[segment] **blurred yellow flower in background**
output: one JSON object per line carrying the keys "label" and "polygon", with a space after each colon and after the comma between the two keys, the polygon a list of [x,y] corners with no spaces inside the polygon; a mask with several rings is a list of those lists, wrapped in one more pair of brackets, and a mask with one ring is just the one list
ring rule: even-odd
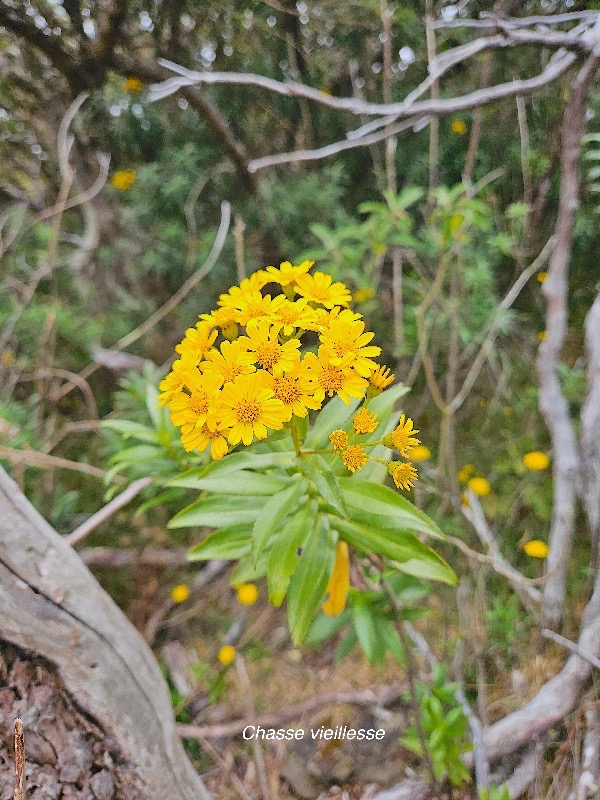
{"label": "blurred yellow flower in background", "polygon": [[549,548],[547,544],[540,540],[531,540],[524,544],[523,551],[529,556],[535,558],[546,558],[549,552]]}
{"label": "blurred yellow flower in background", "polygon": [[134,93],[141,92],[143,88],[142,82],[139,78],[135,77],[128,77],[122,82],[122,87],[124,91]]}
{"label": "blurred yellow flower in background", "polygon": [[531,471],[540,471],[548,468],[550,461],[549,457],[544,452],[538,451],[532,451],[525,454],[522,460],[525,467]]}
{"label": "blurred yellow flower in background", "polygon": [[240,604],[248,606],[253,605],[258,600],[258,589],[253,583],[245,583],[237,586],[237,599]]}
{"label": "blurred yellow flower in background", "polygon": [[219,650],[217,656],[218,660],[223,666],[227,666],[232,663],[235,659],[236,655],[236,651],[234,647],[230,645],[223,645]]}
{"label": "blurred yellow flower in background", "polygon": [[427,460],[431,457],[431,452],[429,448],[423,445],[418,445],[411,450],[410,455],[411,459],[416,462]]}
{"label": "blurred yellow flower in background", "polygon": [[133,184],[135,182],[136,174],[134,170],[119,170],[111,177],[111,185],[116,189],[120,191],[128,190]]}
{"label": "blurred yellow flower in background", "polygon": [[541,283],[545,282],[549,274],[545,271],[539,271],[536,276],[537,280]]}
{"label": "blurred yellow flower in background", "polygon": [[171,591],[171,596],[172,600],[176,603],[183,603],[189,598],[190,592],[188,585],[184,584],[177,584]]}
{"label": "blurred yellow flower in background", "polygon": [[474,474],[475,468],[473,464],[466,464],[461,467],[457,473],[457,477],[460,482],[464,484],[468,482],[470,477]]}
{"label": "blurred yellow flower in background", "polygon": [[476,495],[480,497],[488,496],[491,492],[491,486],[489,482],[486,478],[482,477],[472,477],[468,482],[468,488]]}
{"label": "blurred yellow flower in background", "polygon": [[463,135],[467,132],[468,128],[465,122],[461,119],[454,119],[451,123],[451,133],[458,135]]}
{"label": "blurred yellow flower in background", "polygon": [[538,340],[541,341],[545,341],[547,337],[547,333],[544,329],[543,331],[540,331],[537,335]]}

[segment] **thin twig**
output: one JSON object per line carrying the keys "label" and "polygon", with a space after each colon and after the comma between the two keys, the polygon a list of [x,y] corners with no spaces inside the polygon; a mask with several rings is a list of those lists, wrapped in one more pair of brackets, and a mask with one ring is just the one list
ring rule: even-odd
{"label": "thin twig", "polygon": [[73,547],[120,509],[126,505],[144,489],[152,483],[152,478],[146,477],[137,480],[130,484],[126,489],[111,500],[110,502],[80,525],[72,532],[64,537],[65,541]]}
{"label": "thin twig", "polygon": [[[202,734],[197,732],[194,737],[210,755],[219,766],[224,774],[229,778],[234,789],[242,800],[252,800],[242,782],[228,763]],[[183,738],[192,738],[188,737],[183,736]]]}
{"label": "thin twig", "polygon": [[[67,469],[79,472],[103,479],[107,476],[107,471],[89,464],[76,462],[62,458],[50,455],[33,450],[18,449],[0,445],[0,457],[16,464],[23,464],[35,467],[53,469]],[[113,480],[118,483],[125,483],[126,479],[118,475],[113,477]]]}
{"label": "thin twig", "polygon": [[14,800],[25,800],[26,796],[25,761],[25,757],[24,736],[22,720],[18,717],[14,722],[15,765],[15,781]]}
{"label": "thin twig", "polygon": [[534,587],[516,570],[510,564],[503,556],[485,517],[477,496],[471,490],[467,489],[466,494],[468,501],[468,505],[461,505],[462,514],[470,521],[483,544],[487,547],[492,560],[492,564],[499,572],[501,568],[503,574],[511,583],[524,604],[536,617],[539,613],[542,598],[540,591]]}
{"label": "thin twig", "polygon": [[92,419],[98,420],[99,416],[97,405],[93,393],[89,384],[85,379],[78,374],[65,369],[48,367],[41,367],[30,373],[24,373],[18,377],[17,382],[37,381],[41,379],[58,377],[56,378],[62,378],[75,385],[80,389],[84,398],[88,413],[88,416]]}
{"label": "thin twig", "polygon": [[593,655],[581,649],[581,647],[577,644],[557,633],[545,628],[540,631],[542,637],[550,639],[563,646],[572,652],[589,662],[593,666],[600,670],[600,659]]}

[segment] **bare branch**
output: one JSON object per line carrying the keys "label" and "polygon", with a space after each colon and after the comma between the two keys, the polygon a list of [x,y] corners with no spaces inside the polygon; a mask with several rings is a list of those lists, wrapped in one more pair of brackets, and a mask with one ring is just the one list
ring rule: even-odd
{"label": "bare branch", "polygon": [[600,291],[587,315],[585,325],[585,341],[587,361],[587,390],[581,413],[581,427],[580,436],[582,481],[584,489],[583,502],[592,541],[594,558],[593,562],[597,567],[600,548],[600,438],[598,434],[600,427]]}
{"label": "bare branch", "polygon": [[541,288],[547,300],[546,321],[546,337],[538,349],[537,367],[539,390],[539,406],[551,436],[554,456],[553,464],[554,482],[553,510],[549,541],[548,570],[554,573],[544,586],[544,614],[548,627],[556,627],[561,619],[566,589],[566,578],[574,527],[575,499],[580,483],[580,464],[575,434],[567,402],[563,394],[558,374],[558,364],[565,337],[567,320],[568,271],[575,217],[579,202],[579,181],[578,162],[585,122],[588,92],[600,64],[600,54],[589,58],[573,83],[571,99],[565,109],[562,127],[561,177],[558,213],[555,228],[555,244],[548,268],[548,277]]}
{"label": "bare branch", "polygon": [[470,521],[481,541],[488,549],[489,554],[492,559],[492,565],[507,578],[524,604],[537,616],[542,598],[540,591],[531,585],[503,556],[485,517],[477,496],[471,491],[467,489],[468,506],[462,505],[461,509],[465,517]]}
{"label": "bare branch", "polygon": [[581,649],[581,647],[577,644],[557,633],[548,629],[542,629],[540,632],[543,637],[550,639],[563,646],[587,661],[593,666],[600,670],[600,659]]}
{"label": "bare branch", "polygon": [[86,536],[112,516],[120,509],[126,505],[142,491],[152,483],[152,478],[146,477],[135,481],[129,485],[126,489],[115,497],[105,506],[90,517],[69,534],[64,537],[68,544],[73,547],[78,543],[83,540]]}
{"label": "bare branch", "polygon": [[[0,445],[0,458],[5,459],[11,463],[22,464],[41,468],[60,469],[67,469],[79,472],[99,478],[106,478],[106,471],[89,464],[77,462],[39,452],[34,450],[23,450]],[[126,480],[120,476],[116,476],[112,479],[118,483],[122,483]]]}

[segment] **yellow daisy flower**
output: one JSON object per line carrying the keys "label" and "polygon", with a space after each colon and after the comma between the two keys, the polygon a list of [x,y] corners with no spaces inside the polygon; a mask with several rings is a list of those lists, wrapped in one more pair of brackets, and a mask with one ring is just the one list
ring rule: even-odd
{"label": "yellow daisy flower", "polygon": [[301,298],[295,301],[290,301],[281,294],[273,299],[271,307],[270,321],[280,326],[285,336],[290,336],[296,328],[308,330],[316,322],[317,314],[315,310],[309,306],[307,298]]}
{"label": "yellow daisy flower", "polygon": [[545,271],[539,271],[536,276],[537,280],[541,283],[545,282],[549,274]]}
{"label": "yellow daisy flower", "polygon": [[353,300],[358,303],[362,303],[367,301],[371,299],[375,296],[375,290],[371,287],[366,288],[360,288],[356,290],[353,295]]}
{"label": "yellow daisy flower", "polygon": [[550,463],[550,460],[546,453],[539,451],[532,451],[524,455],[522,460],[525,467],[531,471],[539,471],[547,469]]}
{"label": "yellow daisy flower", "polygon": [[203,359],[212,346],[218,334],[216,330],[212,330],[207,322],[198,322],[195,328],[188,328],[185,333],[185,337],[180,344],[175,347],[175,351],[183,355],[193,356],[196,360],[196,364]]}
{"label": "yellow daisy flower", "polygon": [[304,361],[300,361],[288,372],[278,377],[274,377],[271,384],[274,396],[283,403],[288,413],[288,420],[294,415],[300,417],[306,417],[309,409],[318,410],[323,403],[315,399],[314,392],[315,387],[311,375],[310,369]]}
{"label": "yellow daisy flower", "polygon": [[411,489],[418,478],[418,472],[414,466],[409,462],[405,462],[393,461],[388,466],[388,471],[392,476],[394,482],[397,488],[406,490],[407,491]]}
{"label": "yellow daisy flower", "polygon": [[333,447],[334,451],[339,452],[343,450],[348,446],[349,442],[348,434],[344,430],[336,429],[329,435],[329,439]]}
{"label": "yellow daisy flower", "polygon": [[228,666],[234,661],[236,656],[236,652],[235,648],[231,645],[223,645],[219,650],[217,656],[218,661],[224,666]]}
{"label": "yellow daisy flower", "polygon": [[482,477],[474,477],[469,480],[467,485],[470,490],[477,496],[483,497],[488,496],[491,492],[491,486],[489,482],[486,478]]}
{"label": "yellow daisy flower", "polygon": [[191,394],[187,394],[182,391],[174,395],[168,404],[173,424],[180,427],[185,423],[192,423],[197,427],[203,426],[214,411],[218,392],[223,383],[223,377],[216,373],[208,373],[202,374],[194,369],[184,372],[184,378],[185,386],[190,390]]}
{"label": "yellow daisy flower", "polygon": [[213,310],[208,314],[203,314],[199,315],[200,320],[206,323],[211,327],[218,327],[221,329],[227,328],[236,324],[236,320],[237,314],[235,309],[231,308],[220,308]]}
{"label": "yellow daisy flower", "polygon": [[356,413],[353,420],[353,426],[356,433],[360,435],[361,434],[373,433],[378,428],[378,414],[369,411],[366,407]]}
{"label": "yellow daisy flower", "polygon": [[412,449],[421,443],[414,435],[420,432],[414,428],[412,419],[407,418],[403,413],[399,420],[399,424],[393,432],[384,437],[384,443],[389,447],[398,450],[403,457],[408,458]]}
{"label": "yellow daisy flower", "polygon": [[142,91],[143,87],[142,81],[136,77],[128,77],[122,81],[122,87],[125,92],[133,93],[137,93]]}
{"label": "yellow daisy flower", "polygon": [[371,358],[377,356],[381,353],[381,348],[377,346],[371,346],[367,344],[375,337],[373,332],[364,332],[365,325],[363,321],[349,321],[342,312],[337,319],[333,320],[326,331],[322,332],[319,338],[324,347],[332,358],[332,364],[337,364],[349,354],[353,355],[351,365],[361,376],[368,378],[377,365]]}
{"label": "yellow daisy flower", "polygon": [[342,460],[347,469],[353,473],[357,470],[361,470],[370,458],[361,445],[349,445],[342,454]]}
{"label": "yellow daisy flower", "polygon": [[177,584],[171,591],[171,596],[172,600],[176,603],[183,603],[189,598],[190,592],[188,585],[184,584]]}
{"label": "yellow daisy flower", "polygon": [[266,272],[269,277],[269,281],[278,283],[282,286],[287,286],[296,282],[299,277],[307,273],[314,264],[314,262],[306,260],[295,266],[288,261],[281,262],[279,269],[272,266],[266,267]]}
{"label": "yellow daisy flower", "polygon": [[234,286],[227,293],[220,296],[218,303],[219,307],[235,309],[236,313],[236,321],[241,324],[245,325],[252,319],[257,319],[263,317],[267,318],[270,316],[271,304],[271,296],[267,294],[264,297],[258,290],[250,291],[243,291],[240,287]]}
{"label": "yellow daisy flower", "polygon": [[351,295],[347,287],[341,282],[333,282],[332,276],[321,272],[317,272],[313,275],[305,274],[298,277],[296,283],[296,289],[297,293],[311,301],[319,303],[330,309],[336,306],[347,306],[351,299]]}
{"label": "yellow daisy flower", "polygon": [[248,606],[253,605],[258,600],[258,589],[254,584],[250,583],[242,584],[237,587],[237,599],[240,604]]}
{"label": "yellow daisy flower", "polygon": [[457,475],[459,482],[466,484],[475,471],[474,465],[470,464],[465,464],[458,470]]}
{"label": "yellow daisy flower", "polygon": [[220,345],[219,349],[213,348],[206,355],[206,359],[199,364],[199,368],[204,372],[215,372],[221,375],[224,383],[232,382],[240,375],[249,375],[255,371],[254,363],[255,359],[254,354],[248,351],[247,343],[239,339],[233,342],[225,341]]}
{"label": "yellow daisy flower", "polygon": [[228,453],[228,446],[226,436],[228,431],[216,428],[216,419],[212,418],[210,424],[205,423],[202,427],[198,427],[193,423],[184,423],[181,428],[181,439],[183,448],[188,452],[195,450],[201,453],[210,445],[211,456],[213,460],[220,460]]}
{"label": "yellow daisy flower", "polygon": [[262,370],[250,375],[239,375],[234,382],[225,384],[220,396],[222,407],[219,427],[229,429],[227,438],[230,444],[235,445],[241,441],[248,446],[254,438],[263,439],[267,436],[267,428],[278,430],[282,428],[287,416],[287,411],[283,403],[273,396],[273,389],[268,385],[269,377]]}
{"label": "yellow daisy flower", "polygon": [[122,170],[115,172],[111,179],[111,185],[116,189],[120,191],[128,190],[133,184],[135,182],[136,174],[134,170]]}
{"label": "yellow daisy flower", "polygon": [[369,382],[375,389],[382,390],[386,388],[393,383],[395,376],[388,368],[382,365],[380,365],[373,369],[369,376]]}
{"label": "yellow daisy flower", "polygon": [[299,339],[291,339],[282,344],[279,343],[278,333],[279,327],[268,322],[268,320],[251,320],[246,329],[247,336],[240,339],[254,355],[255,360],[263,369],[272,373],[275,377],[279,377],[286,372],[290,371],[300,360],[300,355],[299,351],[300,343]]}
{"label": "yellow daisy flower", "polygon": [[195,367],[195,360],[193,356],[187,355],[174,361],[171,370],[159,384],[159,389],[161,393],[158,397],[157,407],[164,407],[168,403],[172,396],[183,389],[185,382],[185,372]]}
{"label": "yellow daisy flower", "polygon": [[464,135],[468,129],[466,124],[463,120],[459,119],[454,119],[451,123],[451,133],[458,135]]}
{"label": "yellow daisy flower", "polygon": [[322,403],[326,394],[331,398],[335,393],[348,405],[351,397],[359,398],[363,396],[367,381],[355,372],[349,365],[352,356],[350,355],[339,363],[335,365],[331,363],[331,357],[324,347],[320,345],[317,356],[313,353],[307,353],[304,360],[311,370],[313,379],[316,385],[313,397]]}
{"label": "yellow daisy flower", "polygon": [[524,551],[528,556],[541,559],[546,558],[549,552],[549,547],[543,540],[531,540],[526,542],[523,548]]}
{"label": "yellow daisy flower", "polygon": [[260,291],[270,280],[268,273],[264,270],[257,270],[247,278],[242,279],[239,286],[242,292],[249,292]]}

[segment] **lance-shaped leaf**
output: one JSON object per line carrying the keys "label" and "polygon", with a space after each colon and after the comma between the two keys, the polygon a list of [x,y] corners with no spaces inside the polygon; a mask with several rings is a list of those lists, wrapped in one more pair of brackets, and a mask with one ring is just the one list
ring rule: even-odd
{"label": "lance-shaped leaf", "polygon": [[221,529],[209,535],[201,542],[190,549],[186,555],[189,561],[216,559],[233,560],[241,558],[250,552],[251,538],[251,527],[247,525],[240,525]]}
{"label": "lance-shaped leaf", "polygon": [[453,585],[457,582],[456,575],[443,558],[408,531],[392,531],[374,528],[356,521],[348,521],[332,517],[332,525],[349,545],[364,553],[374,552],[395,562],[398,569],[410,575],[436,580]]}
{"label": "lance-shaped leaf", "polygon": [[175,528],[201,526],[218,528],[241,524],[253,524],[265,502],[264,497],[209,496],[201,499],[189,505],[172,518],[168,524],[168,528]]}
{"label": "lance-shaped leaf", "polygon": [[277,607],[281,604],[287,592],[290,580],[300,561],[300,552],[309,536],[313,535],[318,508],[316,500],[312,500],[288,521],[280,535],[276,539],[270,551],[267,566],[267,574],[270,602]]}
{"label": "lance-shaped leaf", "polygon": [[385,649],[377,631],[375,620],[368,603],[359,595],[355,595],[352,607],[352,619],[355,631],[360,645],[367,658],[370,663],[382,663],[385,653]]}
{"label": "lance-shaped leaf", "polygon": [[343,492],[346,504],[353,519],[388,530],[409,530],[430,535],[439,539],[444,539],[444,534],[432,520],[423,512],[418,509],[408,500],[388,487],[352,478],[341,478],[339,482]]}
{"label": "lance-shaped leaf", "polygon": [[315,485],[317,489],[325,501],[337,511],[343,517],[348,518],[348,511],[345,504],[343,494],[337,479],[324,459],[319,455],[304,456],[301,460],[300,467],[304,473]]}
{"label": "lance-shaped leaf", "polygon": [[303,641],[323,597],[332,568],[335,551],[334,539],[329,528],[327,515],[319,515],[315,529],[308,538],[301,557],[300,562],[291,579],[288,592],[288,620],[294,644],[298,645]]}
{"label": "lance-shaped leaf", "polygon": [[189,488],[199,488],[196,481],[210,477],[211,479],[222,478],[237,472],[242,469],[249,470],[255,469],[259,470],[271,467],[290,467],[294,465],[293,454],[285,453],[270,453],[260,454],[243,452],[229,454],[226,458],[219,461],[213,461],[207,465],[189,470],[174,478],[168,485]]}
{"label": "lance-shaped leaf", "polygon": [[307,491],[309,483],[304,477],[292,481],[289,485],[272,496],[263,506],[254,523],[252,543],[252,556],[255,564],[265,548],[271,537],[289,514],[297,510],[300,499]]}
{"label": "lance-shaped leaf", "polygon": [[240,469],[233,473],[217,476],[210,474],[205,477],[184,477],[171,481],[169,485],[175,487],[193,488],[208,491],[219,494],[227,494],[243,496],[251,496],[272,495],[286,486],[285,478],[277,478],[272,475],[255,472],[248,470]]}

